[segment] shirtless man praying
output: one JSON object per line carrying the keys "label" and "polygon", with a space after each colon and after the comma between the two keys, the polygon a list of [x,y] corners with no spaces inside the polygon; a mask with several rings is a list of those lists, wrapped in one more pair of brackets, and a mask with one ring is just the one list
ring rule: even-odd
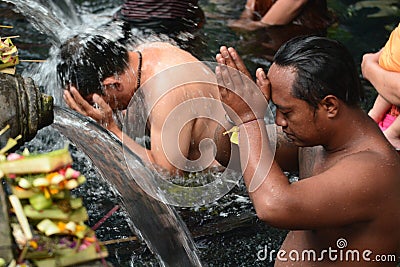
{"label": "shirtless man praying", "polygon": [[[259,218],[272,226],[290,230],[276,258],[275,266],[397,266],[400,254],[400,159],[398,154],[386,139],[376,124],[359,105],[363,92],[356,66],[351,55],[344,46],[336,41],[320,37],[298,37],[284,44],[277,53],[267,75],[259,68],[256,73],[257,84],[267,101],[261,101],[259,95],[250,90],[251,86],[229,67],[246,73],[246,68],[234,49],[222,47],[216,59],[220,65],[215,69],[220,86],[221,100],[234,110],[227,113],[239,128],[239,149],[244,179]],[[283,132],[284,138],[278,139],[277,155],[270,165],[272,154],[263,117],[269,100],[276,105],[276,124]],[[290,184],[281,167],[298,167],[300,180]],[[257,188],[249,188],[252,180],[262,181]],[[280,154],[281,148],[285,148],[285,155]]]}

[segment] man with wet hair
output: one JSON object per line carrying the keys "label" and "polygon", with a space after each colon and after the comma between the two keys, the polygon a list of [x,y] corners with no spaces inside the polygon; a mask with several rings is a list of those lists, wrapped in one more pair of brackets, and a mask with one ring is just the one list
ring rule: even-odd
{"label": "man with wet hair", "polygon": [[[259,98],[260,94],[249,89],[251,85],[226,66],[246,73],[246,68],[233,48],[222,47],[216,58],[220,65],[215,69],[220,86],[221,100],[234,110],[226,111],[238,127],[240,157],[245,182],[259,218],[272,226],[290,230],[280,250],[268,254],[276,259],[274,266],[397,266],[400,254],[400,208],[400,162],[399,155],[385,138],[376,124],[359,105],[363,95],[363,91],[356,66],[351,55],[343,45],[336,41],[320,37],[297,37],[282,46],[277,53],[267,75],[260,69],[256,70],[257,84],[267,101]],[[263,117],[270,99],[276,106],[276,124],[282,131],[282,138],[278,138],[277,155],[272,154]],[[293,166],[289,171],[299,171],[299,181],[290,183],[280,166]],[[286,154],[282,154],[283,146]]]}
{"label": "man with wet hair", "polygon": [[[224,122],[224,110],[219,100],[219,95],[214,73],[189,53],[168,43],[158,42],[143,44],[131,50],[120,44],[98,35],[81,35],[70,39],[61,46],[60,59],[57,69],[64,92],[64,98],[68,106],[82,114],[91,117],[115,134],[141,158],[157,167],[171,172],[194,171],[202,170],[214,166],[214,154],[215,148],[212,142],[201,142],[205,140],[213,140],[215,132],[219,124]],[[150,135],[150,145],[146,148],[124,135],[121,128],[113,117],[113,112],[125,111],[130,104],[129,122],[125,129],[138,128],[139,134]],[[213,114],[221,114],[218,121]]]}

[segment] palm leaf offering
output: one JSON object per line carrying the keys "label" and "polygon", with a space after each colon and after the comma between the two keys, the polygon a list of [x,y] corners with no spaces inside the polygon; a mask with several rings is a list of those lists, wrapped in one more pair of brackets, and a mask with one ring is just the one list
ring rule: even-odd
{"label": "palm leaf offering", "polygon": [[5,37],[7,38],[0,38],[0,71],[3,72],[11,74],[15,74],[15,67],[19,62],[18,51],[17,47],[13,44],[10,37]]}
{"label": "palm leaf offering", "polygon": [[[4,159],[5,159],[5,153],[15,146],[17,145],[17,141],[23,136],[19,135],[17,137],[13,138],[9,138],[6,144],[3,148],[0,148],[0,161]],[[7,125],[2,129],[0,131],[0,136],[10,129],[10,127],[11,126]],[[0,170],[0,178],[4,177],[3,176],[3,173],[1,169]]]}
{"label": "palm leaf offering", "polygon": [[10,224],[17,249],[15,255],[18,255],[16,262],[25,266],[51,267],[62,266],[74,266],[99,259],[103,259],[108,256],[107,248],[97,240],[94,230],[85,224],[88,219],[88,214],[81,198],[74,197],[71,191],[85,182],[86,178],[79,172],[72,168],[72,159],[67,147],[50,152],[34,155],[25,150],[22,154],[12,153],[6,155],[3,151],[0,158],[0,172],[7,191],[10,205]]}

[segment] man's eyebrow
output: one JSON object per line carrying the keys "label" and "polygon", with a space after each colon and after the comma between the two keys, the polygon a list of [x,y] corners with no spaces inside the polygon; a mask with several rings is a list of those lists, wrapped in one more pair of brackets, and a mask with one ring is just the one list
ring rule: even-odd
{"label": "man's eyebrow", "polygon": [[282,106],[275,103],[273,104],[277,107],[275,108],[282,110],[289,109],[289,107]]}

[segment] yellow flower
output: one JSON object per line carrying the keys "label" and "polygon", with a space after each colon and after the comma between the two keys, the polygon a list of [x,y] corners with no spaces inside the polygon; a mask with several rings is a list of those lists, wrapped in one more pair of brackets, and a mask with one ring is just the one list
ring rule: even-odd
{"label": "yellow flower", "polygon": [[231,133],[230,140],[231,143],[238,144],[239,140],[238,142],[239,134],[239,127],[237,126],[233,126],[231,129],[223,133],[223,135],[225,135]]}

